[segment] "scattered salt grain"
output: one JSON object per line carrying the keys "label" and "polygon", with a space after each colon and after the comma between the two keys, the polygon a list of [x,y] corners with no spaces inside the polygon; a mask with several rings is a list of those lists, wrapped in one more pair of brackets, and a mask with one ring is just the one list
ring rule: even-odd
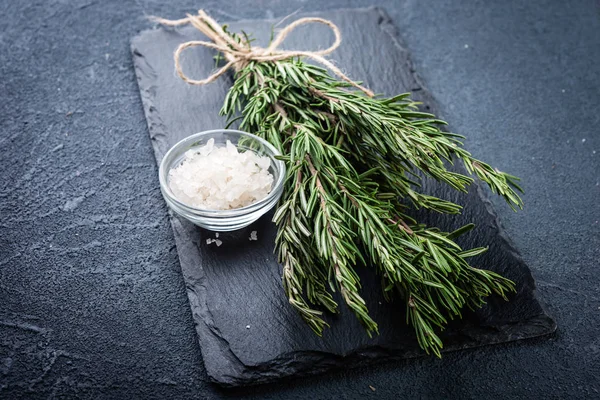
{"label": "scattered salt grain", "polygon": [[250,325],[246,325],[246,329],[250,329]]}
{"label": "scattered salt grain", "polygon": [[223,148],[215,146],[214,139],[210,139],[206,145],[189,150],[185,153],[185,157],[181,164],[169,171],[169,185],[175,196],[181,201],[190,206],[204,209],[223,210],[240,208],[251,204],[264,198],[270,193],[273,183],[273,175],[268,171],[272,161],[267,157],[258,155],[252,151],[240,152],[229,140]]}
{"label": "scattered salt grain", "polygon": [[586,141],[585,137],[584,139],[581,140],[582,143],[585,143]]}
{"label": "scattered salt grain", "polygon": [[249,240],[251,241],[255,241],[258,240],[257,233],[257,231],[252,231],[250,234]]}
{"label": "scattered salt grain", "polygon": [[[218,246],[216,247],[220,247],[223,243],[220,239],[216,239],[208,238],[207,237],[206,242],[209,245],[213,243],[214,243]],[[218,237],[218,234],[215,235]]]}
{"label": "scattered salt grain", "polygon": [[215,234],[216,239],[217,238],[219,238],[219,234],[217,231]]}

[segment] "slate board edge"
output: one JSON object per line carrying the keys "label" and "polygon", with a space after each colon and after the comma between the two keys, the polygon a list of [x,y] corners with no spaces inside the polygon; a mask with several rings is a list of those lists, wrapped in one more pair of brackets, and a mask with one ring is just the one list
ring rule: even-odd
{"label": "slate board edge", "polygon": [[[206,305],[206,288],[202,285],[197,285],[201,288],[196,291],[188,282],[194,281],[181,269],[194,322],[205,368],[210,381],[225,386],[231,386],[226,384],[225,375],[214,374],[215,369],[206,366],[207,355],[213,352],[221,352],[225,346],[220,346],[223,339],[214,325],[208,323],[212,318],[210,311]],[[148,78],[142,72],[142,68],[135,68],[136,78],[148,127],[150,138],[158,167],[168,148],[165,140],[164,127],[159,116],[150,116],[155,112],[152,103],[152,97],[149,92],[153,87],[147,84],[148,90],[143,89],[144,85],[139,84]],[[170,221],[174,234],[180,265],[184,264],[183,258],[187,253],[182,249],[187,248],[191,251],[196,251],[193,244],[194,239],[190,234],[190,223],[178,217],[171,209],[167,207]],[[143,31],[132,38],[130,48],[133,58],[134,66],[144,62],[144,55],[137,51],[136,42],[145,32],[155,30],[156,28]],[[198,318],[195,314],[195,310],[202,310],[203,315]],[[231,370],[237,370],[236,365],[231,365]],[[197,272],[203,275],[203,270],[199,268]],[[148,65],[147,70],[154,72]],[[233,357],[238,358],[229,350]],[[158,121],[158,123],[151,123],[151,121]],[[202,279],[202,275],[196,279]],[[240,361],[239,366],[243,365]]]}
{"label": "slate board edge", "polygon": [[[369,346],[346,355],[338,355],[331,353],[312,351],[285,353],[267,363],[255,366],[243,366],[243,374],[234,376],[230,375],[214,376],[209,373],[210,380],[225,388],[260,385],[292,378],[298,378],[314,376],[322,373],[338,371],[342,369],[362,367],[381,364],[427,356],[423,351],[417,350],[408,351],[401,349],[397,352],[392,349],[388,349],[377,346]],[[498,330],[489,328],[481,330],[488,330],[495,339],[485,343],[465,343],[459,346],[454,345],[442,350],[442,353],[473,349],[486,346],[532,339],[547,335],[553,332],[555,328],[553,319],[547,315],[541,314],[528,320],[505,326]],[[504,332],[504,328],[519,331],[524,327],[528,328],[528,335],[500,335],[499,332]],[[273,373],[284,368],[284,373],[279,372],[271,378],[264,374]],[[302,362],[297,364],[289,360],[294,360],[297,356],[301,356]],[[554,326],[551,330],[547,329],[549,325]]]}
{"label": "slate board edge", "polygon": [[[237,361],[239,365],[231,365],[228,371],[215,371],[211,368],[206,368],[210,380],[224,387],[233,387],[267,383],[277,380],[281,380],[283,376],[293,375],[297,377],[313,375],[337,368],[336,360],[344,359],[346,363],[361,366],[390,361],[423,356],[423,352],[416,351],[407,353],[403,351],[401,357],[388,350],[377,347],[368,347],[343,356],[322,352],[298,352],[305,359],[311,359],[315,362],[309,369],[295,366],[291,372],[288,368],[282,375],[281,370],[271,378],[269,372],[276,373],[275,367],[282,367],[281,358],[274,359],[269,362],[254,366],[243,365],[229,347],[226,341],[219,333],[217,327],[211,324],[212,318],[205,302],[205,289],[198,292],[186,284],[189,301],[193,312],[197,303],[205,314],[200,318],[194,318],[203,357],[207,359],[206,355],[214,351],[223,351],[225,346],[232,359]],[[544,312],[527,321],[521,321],[506,328],[526,327],[530,328],[525,335],[498,335],[497,339],[484,344],[476,344],[450,347],[444,350],[445,352],[538,337],[552,333],[556,330],[556,323]],[[399,51],[407,53],[406,47],[399,36],[396,27],[385,11],[377,7],[351,9],[355,11],[375,11],[380,15],[379,24],[380,28],[389,35],[392,41]],[[178,249],[185,247],[194,247],[192,238],[189,234],[192,226],[169,211],[172,227],[181,236],[175,235]],[[421,97],[426,97],[434,113],[436,104],[413,67],[409,54],[405,58],[407,67],[401,71],[408,71],[410,78],[419,84]],[[149,124],[148,126],[157,162],[164,156],[166,149],[159,126]],[[506,243],[508,248],[515,249],[500,223],[491,202],[478,185],[477,191],[488,212],[493,215],[500,236]],[[149,116],[153,113],[152,106],[148,106],[150,97],[140,87],[147,123],[151,120]],[[145,30],[131,40],[131,47],[134,63],[139,63],[143,57],[135,48],[136,39],[144,33]],[[136,67],[137,82],[143,81],[144,77],[139,75],[140,69]],[[515,252],[515,256],[521,260],[521,255]],[[296,353],[287,353],[282,356],[289,356]],[[184,252],[178,251],[180,258]]]}
{"label": "slate board edge", "polygon": [[[479,197],[485,206],[489,214],[493,216],[494,222],[498,230],[498,234],[504,243],[506,248],[511,251],[513,256],[524,265],[528,265],[526,264],[514,243],[508,234],[496,212],[493,203],[483,189],[480,181],[476,180],[474,184]],[[373,6],[365,9],[377,11],[381,17],[380,22],[380,26],[383,31],[388,34],[393,43],[395,44],[399,51],[407,52],[407,47],[402,38],[394,22],[384,9],[380,7]],[[443,116],[438,107],[434,97],[428,89],[414,67],[411,57],[407,54],[406,61],[406,69],[417,83],[422,92],[422,96],[428,99],[427,103],[431,108],[431,113],[441,117]],[[535,281],[532,275],[532,289],[534,297],[544,312],[539,316],[546,316],[551,323],[548,329],[538,335],[530,336],[530,338],[554,333],[557,328],[556,322],[547,311],[546,304],[538,299]],[[528,268],[530,275],[532,271]]]}
{"label": "slate board edge", "polygon": [[[515,258],[527,265],[524,261],[513,241],[509,236],[496,212],[493,204],[486,193],[484,191],[480,182],[476,180],[474,184],[478,194],[489,214],[494,217],[494,222],[498,230],[498,234],[505,243],[507,248],[512,252]],[[393,21],[389,16],[385,10],[379,7],[370,7],[378,12],[382,18],[380,25],[381,29],[386,32],[399,50],[405,52],[407,48]],[[430,98],[428,103],[431,107],[432,113],[439,116],[442,114],[439,110],[433,95],[429,91],[414,67],[410,55],[406,56],[407,69],[413,78],[419,85],[425,97]],[[543,310],[543,315],[544,313],[553,324],[546,333],[540,333],[540,335],[550,334],[555,332],[557,328],[556,321],[548,314],[546,305],[537,297],[536,290],[535,279],[533,279],[533,293],[535,298]]]}

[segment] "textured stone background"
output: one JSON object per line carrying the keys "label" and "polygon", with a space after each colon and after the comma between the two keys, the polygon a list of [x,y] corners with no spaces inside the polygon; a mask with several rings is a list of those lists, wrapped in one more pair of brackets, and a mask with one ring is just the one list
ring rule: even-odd
{"label": "textured stone background", "polygon": [[355,398],[368,395],[383,398],[596,397],[600,394],[600,234],[600,6],[596,0],[523,2],[437,1],[434,6],[417,0],[379,2],[394,19],[413,56],[416,67],[434,95],[453,130],[468,135],[467,147],[476,155],[523,178],[527,190],[525,211],[515,215],[498,201],[497,212],[538,281],[539,294],[560,327],[554,339],[499,346],[445,355],[444,360],[422,359],[229,393],[207,384],[165,207],[158,188],[157,172],[129,53],[129,38],[148,26],[143,14],[178,17],[201,6],[221,20],[280,17],[299,9],[306,11],[371,5],[365,1],[208,1],[110,1],[0,1],[0,177],[0,398],[86,397],[91,398],[212,398],[251,395],[269,398]]}

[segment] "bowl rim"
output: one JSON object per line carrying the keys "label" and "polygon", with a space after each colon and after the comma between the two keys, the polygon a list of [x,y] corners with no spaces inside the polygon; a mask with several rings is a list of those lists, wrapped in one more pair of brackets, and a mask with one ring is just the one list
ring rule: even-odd
{"label": "bowl rim", "polygon": [[[282,155],[273,145],[264,139],[256,135],[244,131],[228,129],[212,129],[214,130],[203,131],[190,135],[174,144],[165,154],[162,159],[159,168],[159,180],[161,190],[166,197],[177,206],[191,213],[202,216],[224,218],[243,215],[257,210],[270,203],[274,197],[279,197],[287,173],[285,162],[274,158]],[[204,209],[191,206],[179,200],[171,190],[167,182],[168,168],[166,162],[171,154],[188,145],[192,142],[206,136],[218,134],[216,133],[229,133],[238,134],[240,137],[244,136],[249,137],[259,142],[272,153],[272,157],[275,163],[279,165],[281,173],[267,196],[256,202],[240,208],[225,210]]]}

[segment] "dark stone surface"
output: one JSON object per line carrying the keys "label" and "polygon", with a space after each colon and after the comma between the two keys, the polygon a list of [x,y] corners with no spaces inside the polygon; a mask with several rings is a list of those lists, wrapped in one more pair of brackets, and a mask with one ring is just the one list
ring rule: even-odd
{"label": "dark stone surface", "polygon": [[[412,328],[406,325],[403,303],[387,303],[381,292],[381,284],[368,269],[358,269],[364,286],[361,292],[380,329],[380,335],[370,339],[351,312],[342,306],[340,316],[330,318],[331,327],[322,338],[317,337],[289,305],[281,287],[281,268],[273,257],[276,228],[267,216],[242,231],[220,234],[221,247],[205,242],[215,235],[175,216],[172,221],[181,265],[197,329],[205,367],[210,378],[223,386],[235,386],[270,382],[284,377],[317,374],[336,368],[346,368],[421,355]],[[462,239],[465,248],[491,246],[488,253],[473,260],[474,264],[488,267],[517,282],[517,293],[508,303],[498,298],[491,298],[486,306],[477,312],[467,313],[462,321],[455,321],[442,336],[447,351],[533,337],[554,332],[555,324],[543,311],[534,296],[534,283],[529,270],[498,226],[492,206],[474,186],[470,194],[458,194],[444,185],[429,179],[423,187],[428,193],[460,203],[466,209],[460,217],[420,212],[419,219],[449,231],[474,221],[479,227]],[[158,163],[169,148],[184,137],[199,131],[223,127],[226,122],[218,114],[232,77],[204,87],[191,87],[175,76],[172,58],[168,57],[181,42],[198,39],[201,34],[192,26],[175,31],[162,29],[146,31],[132,40],[132,52],[151,137]],[[367,84],[375,91],[389,95],[410,91],[430,110],[437,111],[432,99],[415,74],[410,58],[387,15],[378,9],[336,11],[317,15],[332,20],[344,33],[344,43],[332,58],[352,76],[365,76]],[[326,27],[312,25],[301,28],[285,42],[289,49],[306,48],[311,49],[326,48],[331,38]],[[214,51],[206,48],[187,53],[183,63],[186,73],[197,79],[208,75],[214,67]],[[229,29],[252,33],[259,44],[268,42],[271,27],[276,21],[232,22]],[[387,63],[364,63],[372,57],[372,49],[385,56]],[[258,231],[259,241],[248,241],[252,230]]]}
{"label": "dark stone surface", "polygon": [[441,0],[432,4],[416,0],[380,0],[396,23],[419,72],[453,130],[468,136],[467,146],[478,157],[524,178],[526,210],[515,215],[498,201],[496,211],[536,279],[539,294],[560,327],[552,340],[533,340],[445,354],[442,360],[422,358],[344,371],[296,381],[225,392],[207,382],[167,212],[157,185],[157,171],[128,46],[131,37],[150,26],[143,15],[158,15],[177,18],[202,6],[220,20],[283,17],[297,10],[312,11],[371,5],[365,0],[180,1],[0,0],[0,269],[0,398],[124,398],[225,398],[240,397],[282,399],[424,398],[428,399],[595,398],[600,392],[600,280],[597,268],[600,257],[600,136],[598,132],[600,39],[597,1],[512,0],[500,2]]}

